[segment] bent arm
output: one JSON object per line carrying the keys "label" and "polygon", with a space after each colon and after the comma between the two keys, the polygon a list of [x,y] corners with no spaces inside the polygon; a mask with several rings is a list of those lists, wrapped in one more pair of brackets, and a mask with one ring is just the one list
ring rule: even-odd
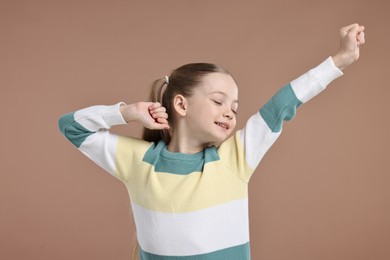
{"label": "bent arm", "polygon": [[141,160],[138,156],[137,152],[147,148],[150,144],[149,143],[135,138],[120,136],[109,132],[110,128],[115,125],[122,125],[126,123],[120,111],[120,107],[125,103],[118,103],[118,104],[107,106],[103,105],[93,106],[63,115],[59,120],[59,127],[64,136],[84,154],[94,162],[100,166],[112,175],[123,181],[127,180],[130,174],[129,167],[125,166],[124,162],[131,164],[137,163]]}
{"label": "bent arm", "polygon": [[122,103],[120,103],[109,106],[98,105],[100,106],[93,106],[63,115],[58,121],[60,130],[68,140],[80,150],[84,154],[89,158],[111,174],[115,176],[116,170],[116,147],[118,140],[118,136],[109,132],[108,129],[115,125],[126,124],[118,109]]}

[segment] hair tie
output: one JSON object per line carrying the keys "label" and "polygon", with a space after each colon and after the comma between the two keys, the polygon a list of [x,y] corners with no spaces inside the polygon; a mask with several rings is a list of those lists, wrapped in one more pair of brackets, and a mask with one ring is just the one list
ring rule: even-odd
{"label": "hair tie", "polygon": [[164,80],[165,78],[165,83],[168,84],[169,84],[169,76],[165,76]]}

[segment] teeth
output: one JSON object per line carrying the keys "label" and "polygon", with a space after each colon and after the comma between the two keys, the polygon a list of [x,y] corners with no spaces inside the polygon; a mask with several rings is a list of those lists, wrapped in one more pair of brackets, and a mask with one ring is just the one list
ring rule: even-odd
{"label": "teeth", "polygon": [[219,126],[224,128],[227,129],[227,126],[226,125],[221,123],[217,123]]}

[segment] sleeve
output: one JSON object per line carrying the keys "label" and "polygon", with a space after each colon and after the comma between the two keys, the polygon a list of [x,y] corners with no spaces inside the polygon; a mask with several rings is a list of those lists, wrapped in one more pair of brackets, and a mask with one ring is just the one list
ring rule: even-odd
{"label": "sleeve", "polygon": [[139,139],[121,136],[109,132],[110,128],[115,125],[121,125],[126,124],[119,110],[120,105],[125,103],[120,102],[114,105],[107,106],[103,105],[93,106],[63,115],[58,122],[60,130],[64,136],[84,154],[94,162],[115,177],[126,183],[131,173],[128,166],[122,166],[134,163],[139,163],[142,159],[142,151],[146,151],[150,143]]}
{"label": "sleeve", "polygon": [[239,176],[243,181],[248,182],[252,174],[265,154],[280,135],[282,131],[283,121],[289,121],[295,116],[297,108],[324,90],[328,84],[343,74],[335,65],[332,58],[329,57],[316,67],[294,80],[282,88],[255,114],[250,117],[244,128],[236,132],[236,134],[223,143],[219,149],[221,158],[229,164],[233,172]]}

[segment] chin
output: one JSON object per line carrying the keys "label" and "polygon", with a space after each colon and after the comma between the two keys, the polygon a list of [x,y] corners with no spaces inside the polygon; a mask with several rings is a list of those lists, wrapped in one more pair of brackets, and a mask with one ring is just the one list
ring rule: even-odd
{"label": "chin", "polygon": [[209,143],[209,146],[213,146],[213,145],[217,147],[219,147],[222,143],[228,139],[228,137],[224,137],[226,138],[218,138],[213,141]]}
{"label": "chin", "polygon": [[205,147],[209,147],[214,146],[218,147],[225,141],[230,137],[231,133],[229,134],[223,134],[223,135],[220,133],[214,133],[209,136],[208,140],[204,140]]}

